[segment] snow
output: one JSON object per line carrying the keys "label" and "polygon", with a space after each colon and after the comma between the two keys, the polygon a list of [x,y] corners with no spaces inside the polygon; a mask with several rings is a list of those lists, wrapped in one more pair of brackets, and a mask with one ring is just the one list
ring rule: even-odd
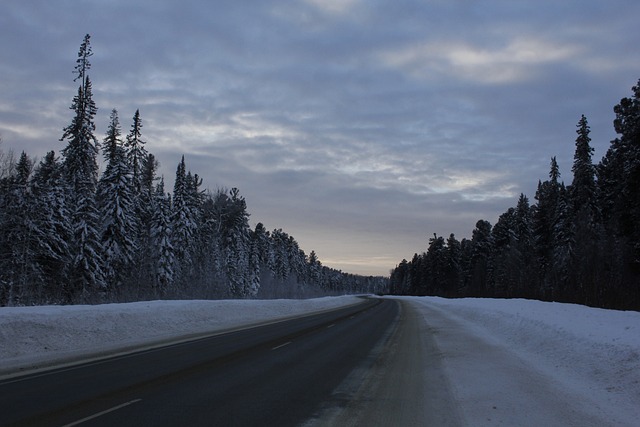
{"label": "snow", "polygon": [[355,296],[343,296],[300,300],[229,300],[207,301],[197,300],[175,301],[150,301],[120,304],[62,306],[0,307],[0,375],[36,369],[89,357],[98,357],[222,331],[357,303],[361,300]]}
{"label": "snow", "polygon": [[578,426],[623,425],[637,425],[640,414],[640,313],[599,309],[576,305],[516,299],[452,299],[411,297],[406,299],[422,316],[438,347],[454,399],[468,425],[574,425]]}
{"label": "snow", "polygon": [[[448,299],[429,297],[397,297],[420,316],[422,339],[435,343],[436,350],[425,359],[437,358],[444,371],[449,389],[437,391],[450,397],[465,425],[516,425],[520,426],[559,425],[593,426],[608,425],[636,425],[640,416],[640,313],[598,309],[575,305],[524,300],[472,299]],[[57,306],[0,308],[0,374],[10,374],[19,370],[43,367],[88,356],[105,355],[269,321],[355,303],[359,300],[354,296],[300,300],[157,301],[91,306]]]}

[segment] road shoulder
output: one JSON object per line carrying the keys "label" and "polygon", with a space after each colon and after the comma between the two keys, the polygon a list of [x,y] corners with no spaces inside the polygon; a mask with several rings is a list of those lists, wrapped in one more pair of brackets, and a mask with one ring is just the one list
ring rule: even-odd
{"label": "road shoulder", "polygon": [[408,302],[396,300],[400,307],[400,314],[385,336],[364,363],[350,375],[347,379],[334,393],[335,400],[344,403],[339,407],[329,409],[317,419],[310,422],[305,426],[328,426],[332,425],[351,426],[367,425],[372,426],[400,425],[405,426],[457,426],[462,424],[447,378],[442,367],[441,353],[428,327],[418,312]]}

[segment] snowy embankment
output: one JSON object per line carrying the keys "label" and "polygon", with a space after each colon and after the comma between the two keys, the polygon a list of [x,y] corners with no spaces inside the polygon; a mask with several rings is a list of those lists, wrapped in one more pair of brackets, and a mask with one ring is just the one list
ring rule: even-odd
{"label": "snowy embankment", "polygon": [[120,304],[66,306],[0,307],[0,375],[26,369],[32,369],[90,356],[99,356],[206,334],[240,327],[262,322],[286,318],[358,303],[360,299],[355,296],[342,296],[300,300],[286,300],[150,301]]}
{"label": "snowy embankment", "polygon": [[407,299],[421,314],[429,332],[437,345],[454,398],[467,425],[630,425],[639,425],[640,415],[640,313],[598,309],[577,305],[523,300],[476,299],[472,298],[451,300],[427,297]]}

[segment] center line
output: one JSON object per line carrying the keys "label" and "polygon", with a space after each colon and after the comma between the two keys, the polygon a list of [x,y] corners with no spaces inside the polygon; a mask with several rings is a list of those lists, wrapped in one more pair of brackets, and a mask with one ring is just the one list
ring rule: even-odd
{"label": "center line", "polygon": [[135,399],[106,410],[100,412],[82,419],[76,421],[65,425],[62,427],[70,427],[78,425],[85,422],[96,418],[106,414],[138,402],[143,399]]}
{"label": "center line", "polygon": [[291,340],[290,342],[287,342],[278,346],[272,348],[271,350],[276,350],[283,347],[288,345],[291,344]]}

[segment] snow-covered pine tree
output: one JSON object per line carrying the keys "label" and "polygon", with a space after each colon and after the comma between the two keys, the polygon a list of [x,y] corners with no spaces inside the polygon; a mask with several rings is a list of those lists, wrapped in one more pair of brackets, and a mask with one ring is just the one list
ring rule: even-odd
{"label": "snow-covered pine tree", "polygon": [[133,122],[129,134],[127,135],[125,144],[126,150],[126,155],[131,166],[132,174],[132,180],[136,197],[142,192],[143,184],[143,175],[145,168],[145,163],[148,159],[148,153],[145,147],[146,142],[142,138],[142,118],[141,120],[139,109],[137,109],[133,117]]}
{"label": "snow-covered pine tree", "polygon": [[308,260],[309,280],[309,284],[318,288],[322,287],[321,286],[322,280],[322,264],[314,250],[312,250],[309,255]]}
{"label": "snow-covered pine tree", "polygon": [[137,222],[136,245],[138,249],[135,258],[135,263],[138,267],[132,276],[134,281],[136,281],[141,289],[153,290],[154,284],[154,268],[155,261],[152,254],[154,253],[152,233],[152,225],[155,206],[156,174],[158,166],[158,162],[153,154],[149,153],[146,158],[143,164],[142,175],[142,186],[140,194],[135,198]]}
{"label": "snow-covered pine tree", "polygon": [[99,213],[96,207],[95,194],[98,177],[97,157],[99,148],[97,139],[94,134],[95,130],[94,118],[97,111],[92,94],[92,87],[88,72],[90,65],[89,59],[92,55],[89,36],[87,33],[78,54],[77,64],[75,68],[76,80],[82,81],[70,107],[75,113],[70,125],[64,128],[61,141],[68,141],[67,146],[62,150],[64,174],[67,184],[73,236],[71,249],[72,257],[69,280],[65,288],[67,302],[86,301],[92,300],[95,291],[106,291],[102,260],[103,252],[99,230]]}
{"label": "snow-covered pine tree", "polygon": [[252,283],[250,271],[250,242],[248,216],[245,198],[241,197],[237,188],[232,188],[229,194],[229,207],[227,217],[226,226],[223,231],[226,260],[226,267],[229,283],[229,289],[232,296],[239,297],[243,297],[256,294],[258,289],[252,289]]}
{"label": "snow-covered pine tree", "polygon": [[40,282],[42,278],[42,273],[35,262],[37,238],[33,220],[29,214],[32,210],[32,199],[29,189],[29,180],[32,169],[32,162],[23,151],[16,165],[15,174],[3,180],[0,192],[0,247],[0,282],[3,288],[2,305],[18,306],[29,302],[31,294],[31,285]]}
{"label": "snow-covered pine tree", "polygon": [[[138,219],[135,210],[134,187],[132,180],[131,167],[120,137],[121,133],[117,110],[113,109],[110,116],[110,123],[104,140],[106,168],[98,184],[97,193],[98,204],[101,216],[101,240],[104,251],[105,274],[111,291],[121,295],[128,278],[131,274],[131,270],[136,252],[136,243],[135,239]],[[131,289],[128,298],[137,297],[136,290]]]}
{"label": "snow-covered pine tree", "polygon": [[152,223],[152,242],[154,265],[154,279],[153,284],[156,297],[163,297],[175,293],[175,289],[173,289],[174,279],[174,269],[175,261],[174,250],[171,239],[172,235],[171,224],[171,199],[165,192],[163,179],[161,179],[157,185],[154,195]]}
{"label": "snow-covered pine tree", "polygon": [[34,202],[33,213],[36,227],[40,230],[39,249],[36,259],[43,273],[42,294],[38,299],[37,303],[59,303],[63,301],[62,288],[68,277],[68,267],[70,263],[70,244],[72,233],[69,211],[67,205],[65,186],[62,175],[62,166],[56,158],[54,151],[49,151],[35,169],[31,185]]}
{"label": "snow-covered pine tree", "polygon": [[290,271],[290,267],[288,253],[288,234],[281,229],[274,229],[271,235],[274,257],[274,261],[271,267],[274,278],[284,281],[288,279]]}
{"label": "snow-covered pine tree", "polygon": [[174,185],[171,219],[172,241],[175,257],[175,263],[176,281],[182,284],[186,285],[192,272],[193,262],[192,256],[193,252],[194,234],[198,228],[198,220],[197,216],[199,207],[197,204],[201,197],[193,195],[194,191],[198,191],[198,186],[190,172],[187,174],[184,156],[183,155],[181,161],[177,167]]}

